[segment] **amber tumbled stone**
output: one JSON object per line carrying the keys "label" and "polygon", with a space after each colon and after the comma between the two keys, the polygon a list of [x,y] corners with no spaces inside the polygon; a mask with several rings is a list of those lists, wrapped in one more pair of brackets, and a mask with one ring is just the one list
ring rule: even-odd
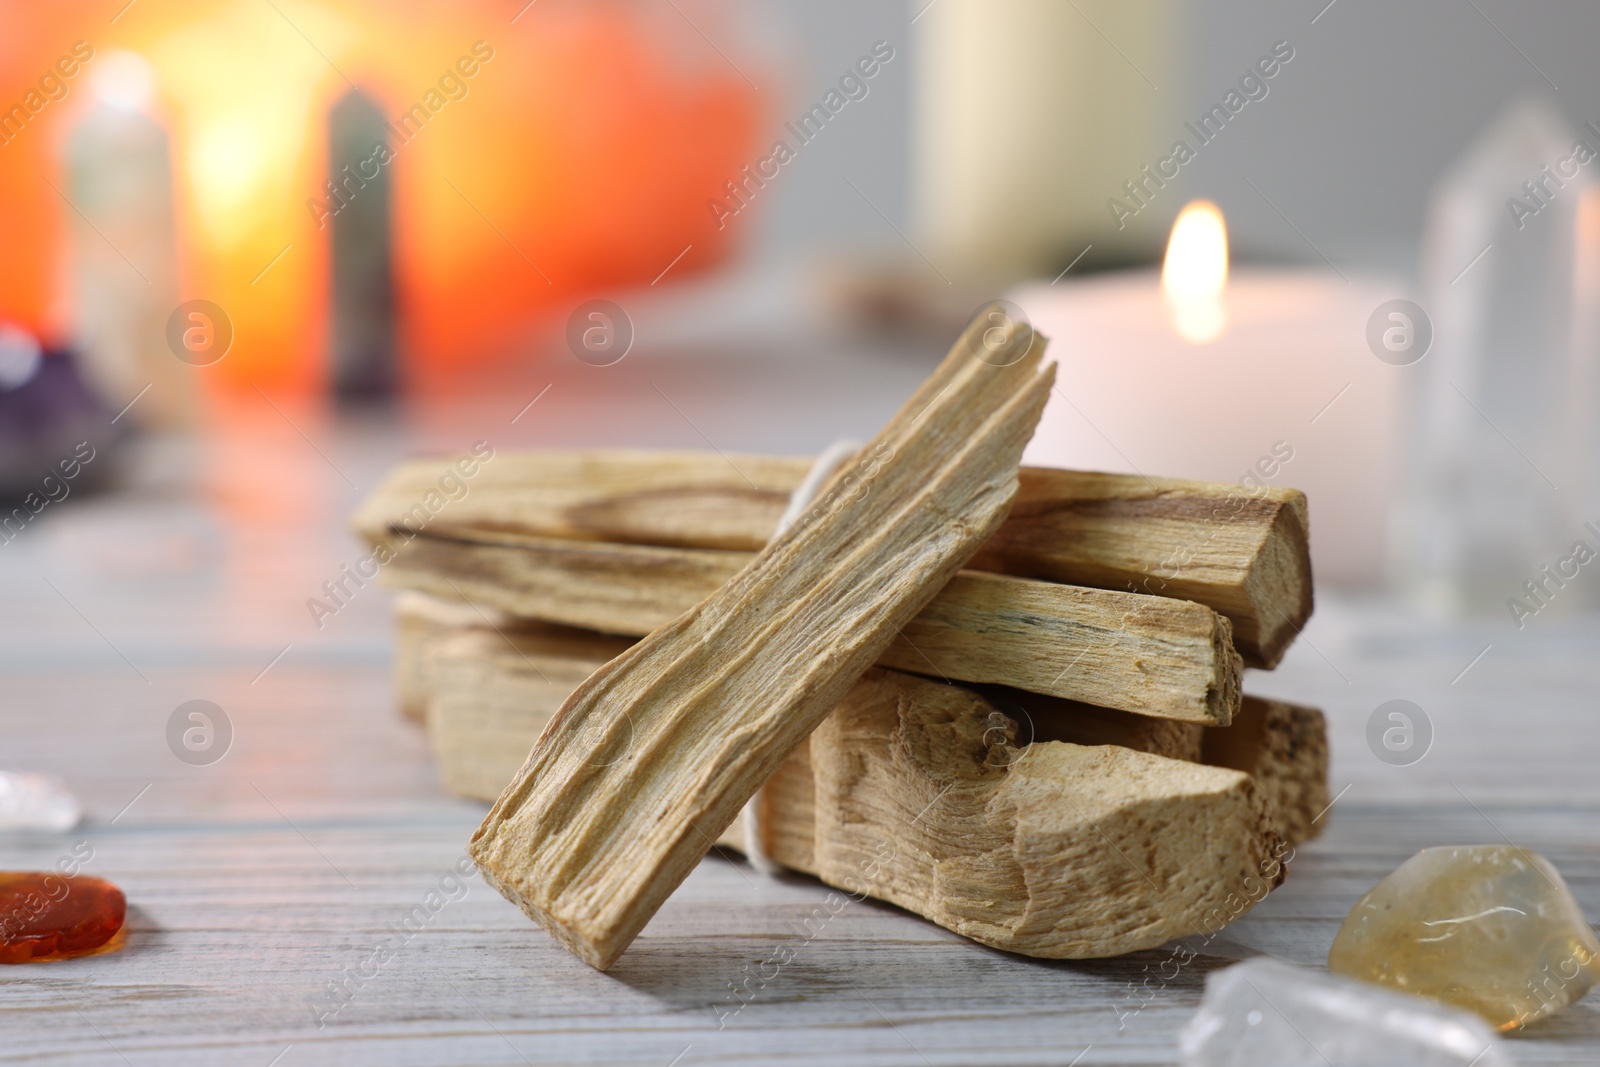
{"label": "amber tumbled stone", "polygon": [[1541,855],[1509,844],[1428,848],[1416,854],[1371,889],[1350,912],[1333,943],[1327,962],[1332,972],[1438,1000],[1475,1012],[1500,1030],[1511,1030],[1556,1012],[1581,999],[1600,978],[1600,943],[1558,870]]}
{"label": "amber tumbled stone", "polygon": [[0,872],[0,964],[13,964],[75,956],[100,948],[122,928],[126,915],[126,900],[121,890],[106,880],[84,876],[68,876],[53,872]]}

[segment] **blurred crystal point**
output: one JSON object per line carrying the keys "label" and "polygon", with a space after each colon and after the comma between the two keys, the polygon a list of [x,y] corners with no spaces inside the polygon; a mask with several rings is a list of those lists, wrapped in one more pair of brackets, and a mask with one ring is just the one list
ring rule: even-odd
{"label": "blurred crystal point", "polygon": [[1403,374],[1401,490],[1395,498],[1395,577],[1428,605],[1454,612],[1505,611],[1520,619],[1553,605],[1558,613],[1595,602],[1593,584],[1550,581],[1536,594],[1540,564],[1558,566],[1589,533],[1600,499],[1600,266],[1600,169],[1575,162],[1600,155],[1600,124],[1574,128],[1553,98],[1524,98],[1510,105],[1445,173],[1431,196],[1422,255],[1425,312],[1431,323],[1432,350]]}
{"label": "blurred crystal point", "polygon": [[1256,958],[1210,974],[1201,1006],[1179,1037],[1183,1067],[1278,1067],[1285,1064],[1325,1064],[1329,1067],[1511,1067],[1512,1063],[1495,1033],[1478,1017],[1438,1003],[1364,983],[1293,966],[1268,958]]}
{"label": "blurred crystal point", "polygon": [[82,805],[61,780],[53,775],[0,770],[0,830],[66,831],[76,826],[82,817]]}
{"label": "blurred crystal point", "polygon": [[1542,856],[1510,844],[1424,848],[1383,879],[1355,905],[1335,938],[1328,957],[1331,971],[1453,1004],[1476,1013],[1503,1031],[1554,1013],[1582,998],[1600,977],[1600,944],[1559,872]]}

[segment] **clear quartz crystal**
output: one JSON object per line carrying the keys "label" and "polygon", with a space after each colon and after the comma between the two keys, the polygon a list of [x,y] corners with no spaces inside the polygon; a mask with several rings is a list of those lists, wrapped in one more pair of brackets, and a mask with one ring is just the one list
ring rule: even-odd
{"label": "clear quartz crystal", "polygon": [[1278,1067],[1289,1064],[1325,1064],[1331,1067],[1511,1067],[1512,1063],[1494,1032],[1474,1015],[1435,1002],[1261,957],[1210,974],[1201,1006],[1180,1037],[1183,1067]]}
{"label": "clear quartz crystal", "polygon": [[1447,172],[1432,195],[1422,256],[1425,313],[1431,320],[1433,345],[1418,363],[1398,369],[1397,379],[1407,398],[1401,414],[1404,449],[1395,525],[1395,578],[1430,605],[1453,611],[1483,610],[1511,613],[1514,619],[1593,604],[1597,584],[1550,577],[1583,541],[1600,550],[1600,538],[1587,524],[1600,528],[1597,435],[1600,431],[1600,194],[1593,168],[1569,165],[1566,178],[1553,173],[1581,140],[1600,146],[1600,128],[1572,128],[1559,105],[1548,98],[1525,98],[1510,105]]}
{"label": "clear quartz crystal", "polygon": [[75,828],[82,816],[82,805],[61,780],[52,775],[0,770],[0,830],[33,830],[59,832]]}
{"label": "clear quartz crystal", "polygon": [[1358,902],[1341,927],[1329,955],[1329,970],[1460,1006],[1475,1012],[1502,1030],[1513,1029],[1561,1009],[1582,998],[1600,976],[1600,944],[1558,871],[1540,855],[1509,844],[1425,848],[1382,880]]}

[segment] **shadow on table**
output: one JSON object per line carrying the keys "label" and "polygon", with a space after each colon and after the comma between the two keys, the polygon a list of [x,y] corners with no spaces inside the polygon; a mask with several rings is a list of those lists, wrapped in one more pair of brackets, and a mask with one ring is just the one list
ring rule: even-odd
{"label": "shadow on table", "polygon": [[[818,910],[775,906],[773,928],[763,934],[747,930],[715,935],[640,937],[606,974],[671,1007],[737,1013],[746,1007],[797,1002],[852,1001],[914,992],[918,1000],[933,995],[935,986],[949,985],[957,996],[967,995],[988,976],[1023,967],[1040,971],[1040,1001],[1061,996],[1062,986],[1046,976],[1068,980],[1075,989],[1102,999],[1120,1015],[1136,1015],[1143,1006],[1176,997],[1197,1004],[1208,974],[1257,952],[1221,938],[1201,946],[1199,938],[1108,959],[1088,960],[1048,960],[1006,952],[965,939],[897,906],[869,898],[848,903],[840,912],[867,909],[886,919],[894,915],[912,918],[923,928],[899,944],[925,943],[929,955],[926,965],[910,964],[902,953],[885,953],[883,939],[862,937],[823,921],[804,926],[803,919]],[[783,874],[780,879],[817,886],[821,884],[805,875]],[[952,966],[948,946],[959,946],[965,954]]]}

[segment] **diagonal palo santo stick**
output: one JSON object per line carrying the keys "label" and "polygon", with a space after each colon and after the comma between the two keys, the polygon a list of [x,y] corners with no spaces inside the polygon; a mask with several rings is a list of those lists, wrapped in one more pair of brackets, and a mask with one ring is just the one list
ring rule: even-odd
{"label": "diagonal palo santo stick", "polygon": [[[903,629],[879,659],[879,665],[961,681],[995,683],[1156,717],[1225,726],[1238,705],[1241,662],[1230,642],[1231,624],[1210,609],[1187,601],[1066,585],[963,570]],[[667,623],[715,591],[751,559],[748,553],[566,541],[515,534],[442,529],[399,543],[383,574],[384,584],[443,598],[461,598],[512,616],[637,637]]]}
{"label": "diagonal palo santo stick", "polygon": [[601,970],[611,965],[759,788],[1003,520],[1016,493],[1018,461],[1050,391],[1054,366],[1041,366],[1043,342],[1025,323],[993,328],[981,313],[938,368],[883,431],[825,486],[817,505],[717,592],[597,671],[563,705],[467,847],[487,880],[577,956]]}
{"label": "diagonal palo santo stick", "polygon": [[[1313,610],[1305,496],[1293,489],[1023,467],[1016,503],[1004,524],[969,564],[972,569],[1187,600],[1206,605],[1232,621],[1236,645],[1249,666],[1273,668]],[[391,538],[391,531],[432,532],[445,525],[559,540],[753,552],[763,546],[811,462],[805,458],[684,452],[602,451],[505,452],[478,468],[469,487],[440,459],[419,458],[399,464],[351,519],[356,530],[373,543]],[[447,501],[437,490],[446,471],[460,492]]]}

